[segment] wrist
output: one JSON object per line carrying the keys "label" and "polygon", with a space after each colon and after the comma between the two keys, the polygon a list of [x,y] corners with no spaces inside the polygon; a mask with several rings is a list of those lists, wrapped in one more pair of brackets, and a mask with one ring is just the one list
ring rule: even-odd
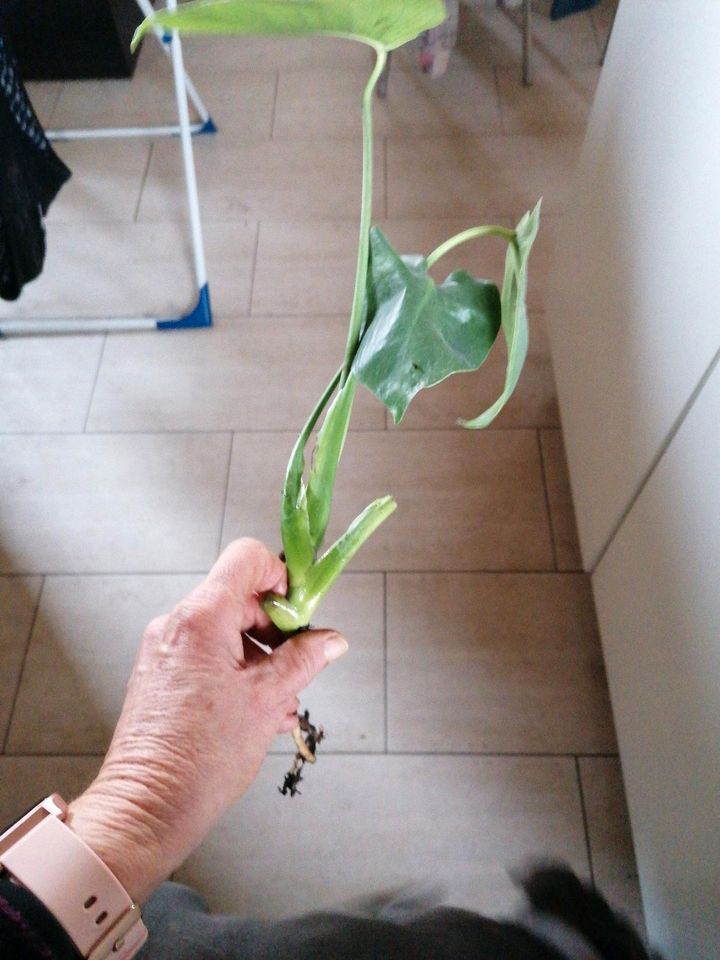
{"label": "wrist", "polygon": [[154,813],[147,797],[133,796],[126,790],[117,790],[111,783],[96,783],[69,805],[66,823],[93,851],[116,877],[134,902],[141,904],[169,874],[175,865],[167,861]]}

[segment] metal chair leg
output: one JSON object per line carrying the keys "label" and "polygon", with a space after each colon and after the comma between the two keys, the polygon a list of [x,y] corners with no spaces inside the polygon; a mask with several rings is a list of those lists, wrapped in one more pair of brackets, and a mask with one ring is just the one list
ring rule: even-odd
{"label": "metal chair leg", "polygon": [[389,51],[387,57],[386,62],[383,70],[378,80],[377,89],[378,98],[385,99],[387,95],[388,86],[391,63],[392,51]]}
{"label": "metal chair leg", "polygon": [[531,58],[532,50],[532,11],[531,0],[523,0],[523,25],[522,48],[522,81],[525,86],[530,86],[532,83],[532,62]]}

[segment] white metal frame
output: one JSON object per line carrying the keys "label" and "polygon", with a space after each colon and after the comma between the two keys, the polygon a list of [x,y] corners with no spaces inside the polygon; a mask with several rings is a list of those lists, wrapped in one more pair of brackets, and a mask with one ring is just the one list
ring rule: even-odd
{"label": "white metal frame", "polygon": [[[180,136],[192,241],[194,269],[198,293],[196,303],[188,313],[172,318],[142,317],[55,318],[39,318],[0,320],[0,337],[39,334],[67,334],[147,330],[151,329],[168,330],[212,326],[212,320],[192,140],[193,134],[209,134],[217,131],[208,111],[184,69],[181,42],[177,31],[167,34],[157,27],[154,33],[171,62],[175,87],[178,124],[165,126],[51,130],[47,133],[50,140],[95,139],[152,136]],[[153,8],[150,0],[135,0],[146,17],[153,14]],[[190,123],[188,100],[192,102],[200,118],[198,122]],[[167,0],[168,9],[176,9],[177,0]]]}

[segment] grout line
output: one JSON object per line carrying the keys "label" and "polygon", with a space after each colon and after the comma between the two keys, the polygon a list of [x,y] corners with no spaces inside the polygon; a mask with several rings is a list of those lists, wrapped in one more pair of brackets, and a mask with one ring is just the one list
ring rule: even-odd
{"label": "grout line", "polygon": [[383,206],[384,214],[384,219],[389,219],[389,190],[388,167],[389,138],[387,136],[383,138],[383,166],[384,188],[384,202]]}
{"label": "grout line", "polygon": [[388,755],[389,749],[389,712],[388,681],[388,640],[387,617],[387,573],[383,571],[383,588],[382,605],[383,627],[383,660],[384,728],[384,753]]}
{"label": "grout line", "polygon": [[590,873],[590,878],[593,888],[595,888],[595,879],[592,853],[589,830],[589,826],[580,765],[580,755],[575,755],[575,765],[577,782],[583,823],[583,827],[589,867]]}
{"label": "grout line", "polygon": [[611,530],[597,557],[588,572],[590,576],[594,574],[620,529],[637,502],[675,437],[691,411],[697,399],[720,362],[720,349],[718,349],[673,423],[633,494],[629,498],[624,510]]}
{"label": "grout line", "polygon": [[[302,426],[299,422],[296,427],[270,428],[235,427],[230,424],[220,427],[202,429],[181,427],[170,429],[153,428],[149,429],[104,429],[85,431],[60,430],[54,431],[0,431],[0,442],[3,438],[26,437],[50,438],[62,436],[80,438],[86,436],[100,437],[133,436],[196,435],[214,435],[231,433],[253,435],[296,435]],[[466,429],[454,427],[404,428],[396,430],[398,435],[441,434],[469,435]],[[505,426],[485,429],[483,436],[520,432],[531,433],[541,429],[560,429],[555,427]],[[355,435],[362,434],[375,435],[384,433],[389,429],[385,426],[351,428],[350,432]]]}
{"label": "grout line", "polygon": [[220,523],[220,528],[218,540],[217,555],[221,553],[227,507],[231,469],[234,449],[235,434],[231,433],[228,459],[225,482],[225,488]]}
{"label": "grout line", "polygon": [[[323,746],[322,755],[328,757],[355,757],[359,756],[396,758],[409,757],[431,758],[452,757],[515,759],[558,759],[573,760],[577,770],[579,758],[606,759],[618,759],[618,754],[595,753],[579,754],[563,752],[542,751],[534,752],[512,751],[459,751],[445,750],[441,751],[403,750],[335,750],[327,749]],[[267,753],[271,756],[291,756],[291,751],[271,748]]]}
{"label": "grout line", "polygon": [[[436,758],[445,756],[452,757],[526,759],[571,759],[576,760],[588,757],[594,759],[617,759],[619,754],[582,754],[543,752],[529,753],[525,752],[473,751],[446,751],[440,752],[391,750],[386,753],[378,750],[332,750],[322,747],[322,756],[331,757],[389,757],[393,758],[412,757],[421,757]],[[107,751],[61,751],[15,752],[2,754],[7,758],[83,758],[102,758],[106,756]],[[276,757],[291,756],[291,751],[270,748],[268,756]]]}
{"label": "grout line", "polygon": [[148,157],[145,166],[141,180],[140,188],[137,201],[132,219],[132,222],[137,223],[142,199],[149,172],[150,166],[155,144],[152,140],[149,145]]}
{"label": "grout line", "polygon": [[280,76],[280,67],[275,70],[273,98],[271,111],[270,128],[270,135],[269,137],[270,141],[274,141],[276,114],[278,97]]}
{"label": "grout line", "polygon": [[[437,568],[411,569],[379,569],[370,568],[344,571],[343,576],[375,576],[383,574],[390,576],[429,576],[433,577],[465,575],[499,576],[580,577],[586,578],[585,571],[579,570],[489,568],[467,568],[459,569]],[[91,570],[50,570],[0,571],[0,578],[40,576],[45,577],[75,577],[152,576],[205,576],[209,568],[201,570]]]}
{"label": "grout line", "polygon": [[556,571],[559,569],[559,564],[552,519],[552,510],[550,502],[546,472],[546,465],[542,445],[541,430],[537,429],[537,442],[540,461],[542,480],[548,524],[554,567]]}
{"label": "grout line", "polygon": [[108,334],[106,332],[103,337],[97,365],[90,394],[89,400],[83,426],[83,434],[86,434],[91,412],[97,385],[106,347]]}
{"label": "grout line", "polygon": [[500,128],[503,135],[507,136],[508,134],[505,119],[505,111],[503,107],[501,94],[500,93],[500,85],[497,65],[493,65],[492,70],[493,74],[496,98],[500,116]]}
{"label": "grout line", "polygon": [[45,577],[43,577],[38,594],[36,604],[34,608],[22,657],[21,664],[11,703],[8,717],[7,728],[3,737],[1,754],[5,755],[14,717],[16,706],[29,652],[32,637],[38,616],[45,584]]}
{"label": "grout line", "polygon": [[252,260],[249,297],[248,304],[247,317],[253,317],[253,305],[258,258],[259,245],[260,241],[261,221],[257,220]]}

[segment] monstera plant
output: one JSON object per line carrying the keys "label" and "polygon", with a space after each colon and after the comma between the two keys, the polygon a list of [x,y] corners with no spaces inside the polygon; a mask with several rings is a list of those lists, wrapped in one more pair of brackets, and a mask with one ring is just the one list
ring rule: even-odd
{"label": "monstera plant", "polygon": [[[375,63],[362,95],[363,162],[357,266],[345,353],[342,363],[311,414],[290,455],[281,497],[280,529],[288,576],[287,595],[269,595],[263,604],[270,618],[286,636],[307,626],[323,596],[365,541],[397,507],[390,495],[369,504],[335,543],[323,550],[337,470],[348,430],[357,384],[368,387],[389,409],[399,423],[414,395],[454,374],[479,369],[502,330],[508,348],[504,390],[494,403],[474,419],[459,421],[466,428],[484,428],[498,415],[515,388],[528,351],[528,327],[525,301],[528,257],[538,228],[540,203],[513,228],[479,225],[451,238],[427,256],[398,254],[380,230],[371,226],[373,186],[372,97],[389,52],[444,21],[443,0],[192,0],[174,11],[158,11],[137,29],[135,44],[154,26],[188,33],[281,36],[330,36],[359,41],[375,50]],[[447,251],[474,238],[496,236],[508,243],[502,289],[492,282],[457,270],[437,285],[428,272]],[[294,735],[303,759],[314,760],[314,750],[303,750],[300,730]],[[318,425],[310,467],[306,470],[305,453]]]}

